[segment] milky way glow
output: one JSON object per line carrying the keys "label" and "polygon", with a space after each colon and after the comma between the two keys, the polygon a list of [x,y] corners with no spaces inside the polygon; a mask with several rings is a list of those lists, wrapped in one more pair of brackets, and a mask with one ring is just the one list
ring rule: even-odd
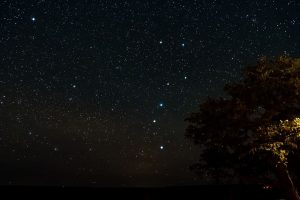
{"label": "milky way glow", "polygon": [[261,55],[273,56],[284,54],[300,57],[300,30],[299,1],[261,1],[257,0],[201,1],[171,1],[167,0],[117,1],[39,1],[11,1],[1,1],[0,74],[0,178],[0,184],[51,184],[55,185],[75,183],[79,185],[116,186],[148,185],[152,186],[202,183],[188,167],[199,159],[199,151],[184,135],[186,124],[183,120],[197,108],[198,104],[209,96],[220,96],[224,85],[240,79],[240,72],[245,65],[255,61]]}

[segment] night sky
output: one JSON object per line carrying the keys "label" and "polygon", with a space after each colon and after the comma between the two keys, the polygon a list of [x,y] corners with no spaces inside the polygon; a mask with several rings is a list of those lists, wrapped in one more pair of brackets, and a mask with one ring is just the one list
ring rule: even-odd
{"label": "night sky", "polygon": [[262,55],[270,56],[287,55],[300,58],[300,1],[292,0],[193,0],[147,0],[133,1],[110,0],[52,1],[48,0],[30,1],[1,0],[0,5],[0,177],[0,184],[9,185],[21,184],[48,185],[115,186],[149,186],[201,184],[205,182],[189,171],[189,166],[198,159],[199,151],[184,135],[186,126],[184,119],[191,112],[197,110],[198,104],[209,96],[221,96],[223,85],[240,79],[240,71],[245,65],[253,63]]}

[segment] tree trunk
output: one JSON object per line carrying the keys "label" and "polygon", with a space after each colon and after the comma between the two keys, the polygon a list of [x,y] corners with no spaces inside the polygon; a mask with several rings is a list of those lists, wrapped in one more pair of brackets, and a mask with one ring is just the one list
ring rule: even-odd
{"label": "tree trunk", "polygon": [[287,168],[284,164],[279,163],[275,168],[277,177],[279,181],[279,184],[281,189],[289,200],[300,200],[300,198],[297,189],[294,184],[289,174],[289,172]]}

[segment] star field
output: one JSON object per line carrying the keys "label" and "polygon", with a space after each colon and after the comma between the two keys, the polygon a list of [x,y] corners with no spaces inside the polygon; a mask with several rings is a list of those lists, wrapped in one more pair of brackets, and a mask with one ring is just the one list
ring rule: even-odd
{"label": "star field", "polygon": [[224,84],[240,79],[240,70],[246,65],[253,62],[262,55],[275,56],[284,54],[299,57],[300,34],[300,2],[283,0],[241,1],[236,0],[188,1],[175,0],[161,1],[156,0],[132,1],[67,1],[57,2],[44,0],[32,1],[12,1],[2,0],[0,4],[0,133],[0,184],[51,184],[60,185],[143,186],[194,184],[203,183],[189,169],[189,165],[198,159],[199,150],[189,141],[184,138],[184,118],[197,107],[199,102],[210,96],[221,96]]}

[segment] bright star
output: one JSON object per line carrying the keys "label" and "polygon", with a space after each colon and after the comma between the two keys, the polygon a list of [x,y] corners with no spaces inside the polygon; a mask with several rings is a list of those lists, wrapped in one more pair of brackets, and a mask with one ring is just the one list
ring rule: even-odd
{"label": "bright star", "polygon": [[183,47],[185,47],[185,44],[183,43],[180,45]]}
{"label": "bright star", "polygon": [[164,148],[164,146],[161,145],[160,148],[162,151]]}
{"label": "bright star", "polygon": [[32,17],[31,20],[34,21],[37,19],[34,17]]}
{"label": "bright star", "polygon": [[185,76],[184,78],[186,81],[187,77],[187,76]]}
{"label": "bright star", "polygon": [[162,107],[165,105],[162,103],[160,103],[159,106]]}
{"label": "bright star", "polygon": [[156,123],[156,120],[153,120],[153,123]]}
{"label": "bright star", "polygon": [[162,44],[164,42],[160,41],[159,40],[159,44]]}

